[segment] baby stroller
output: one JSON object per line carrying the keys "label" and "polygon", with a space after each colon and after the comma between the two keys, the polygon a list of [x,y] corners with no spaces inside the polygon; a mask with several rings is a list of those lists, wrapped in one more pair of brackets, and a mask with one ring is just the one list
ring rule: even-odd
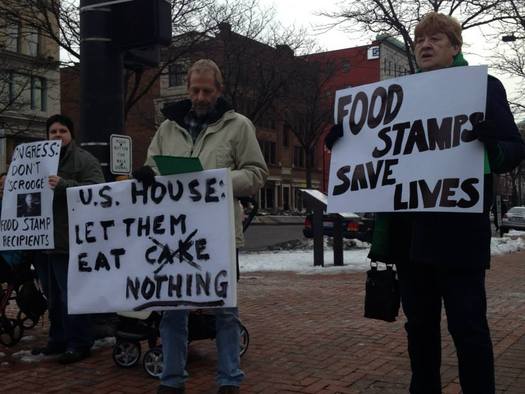
{"label": "baby stroller", "polygon": [[[147,341],[148,349],[143,357],[142,364],[144,369],[149,376],[157,378],[161,375],[163,366],[162,347],[158,345],[159,327],[161,316],[161,312],[126,312],[118,314],[119,320],[116,333],[116,343],[113,348],[112,356],[116,365],[125,368],[133,367],[140,361],[142,350],[140,341]],[[204,339],[215,340],[215,315],[198,310],[190,312],[188,320],[188,342]],[[244,355],[248,348],[249,342],[249,333],[245,326],[240,324],[240,356]]]}
{"label": "baby stroller", "polygon": [[[0,298],[0,343],[8,347],[16,345],[22,337],[25,329],[33,328],[38,322],[47,309],[47,302],[42,293],[35,284],[36,274],[31,268],[31,254],[27,253],[15,252],[20,254],[13,258],[13,255],[4,254],[0,254],[0,283],[1,287]],[[18,311],[8,305],[13,301],[17,304]]]}
{"label": "baby stroller", "polygon": [[[143,356],[143,368],[149,376],[157,378],[161,376],[163,365],[162,348],[158,344],[160,319],[162,315],[158,312],[127,312],[118,314],[119,319],[116,332],[116,343],[113,348],[113,361],[119,366],[125,368],[131,368],[139,362],[142,351],[140,341],[147,341],[149,348]],[[204,339],[215,339],[216,335],[215,324],[215,315],[201,310],[196,310],[189,313],[188,322],[188,342]],[[243,224],[243,232],[247,229],[257,211],[257,205],[255,200],[251,198],[246,198],[241,200],[246,215]],[[249,345],[249,333],[246,327],[240,323],[240,357],[245,354]],[[239,266],[237,272],[239,276]]]}

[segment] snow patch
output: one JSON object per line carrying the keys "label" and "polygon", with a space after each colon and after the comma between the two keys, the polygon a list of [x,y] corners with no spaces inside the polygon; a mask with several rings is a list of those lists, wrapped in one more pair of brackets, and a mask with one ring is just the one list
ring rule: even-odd
{"label": "snow patch", "polygon": [[246,253],[240,253],[239,263],[241,272],[268,271],[288,271],[308,273],[337,273],[343,271],[363,271],[368,269],[370,265],[370,261],[367,257],[370,248],[367,247],[363,248],[357,248],[343,251],[343,266],[334,266],[333,250],[325,250],[324,255],[324,267],[313,267],[313,250],[279,251],[279,253],[266,252]]}
{"label": "snow patch", "polygon": [[32,355],[30,350],[22,350],[12,354],[12,357],[19,360],[20,361],[26,363],[32,363],[39,362],[45,358],[49,359],[58,357],[56,356],[46,356],[42,354],[34,355]]}
{"label": "snow patch", "polygon": [[491,255],[493,256],[506,254],[518,251],[525,249],[525,243],[524,239],[520,237],[514,238],[509,237],[514,235],[511,230],[508,235],[502,238],[497,238],[495,237],[491,239]]}
{"label": "snow patch", "polygon": [[106,338],[102,338],[95,341],[93,346],[92,349],[93,350],[101,348],[111,347],[115,345],[116,341],[115,337],[104,337]]}
{"label": "snow patch", "polygon": [[[305,240],[288,241],[274,246],[271,250],[260,252],[254,252],[240,251],[239,262],[241,272],[270,271],[283,271],[300,272],[306,274],[312,274],[316,273],[331,274],[346,271],[367,271],[370,266],[370,261],[367,257],[371,244],[355,240],[347,240],[344,244],[343,258],[344,266],[333,266],[333,250],[330,242],[325,237],[324,246],[324,267],[313,267],[313,240]],[[525,232],[510,231],[504,238],[491,238],[491,256],[500,255],[525,250],[525,240],[521,237]]]}

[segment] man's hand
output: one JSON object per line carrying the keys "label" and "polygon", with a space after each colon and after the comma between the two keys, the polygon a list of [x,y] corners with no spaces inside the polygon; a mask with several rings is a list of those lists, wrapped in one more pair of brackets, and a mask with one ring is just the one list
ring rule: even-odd
{"label": "man's hand", "polygon": [[145,187],[149,187],[150,186],[154,183],[155,179],[155,173],[151,167],[149,166],[144,166],[137,169],[132,172],[132,174],[133,178],[140,182],[142,182]]}
{"label": "man's hand", "polygon": [[343,129],[342,124],[338,123],[338,124],[333,125],[330,130],[327,134],[324,141],[326,147],[330,150],[332,150],[333,145],[342,137],[343,137]]}
{"label": "man's hand", "polygon": [[54,175],[50,175],[48,178],[48,182],[49,186],[51,189],[55,189],[59,182],[60,182],[61,178],[61,177]]}

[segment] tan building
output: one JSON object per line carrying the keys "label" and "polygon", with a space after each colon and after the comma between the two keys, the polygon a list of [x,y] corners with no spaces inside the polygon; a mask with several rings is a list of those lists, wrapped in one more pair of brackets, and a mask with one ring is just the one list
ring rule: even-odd
{"label": "tan building", "polygon": [[11,2],[13,12],[0,15],[0,172],[6,171],[14,147],[21,142],[26,142],[45,138],[45,121],[50,115],[60,112],[59,53],[59,47],[57,43],[49,38],[44,36],[38,26],[39,22],[32,24],[30,20],[42,16],[34,16],[30,18],[24,14],[23,1],[2,0],[4,7]]}

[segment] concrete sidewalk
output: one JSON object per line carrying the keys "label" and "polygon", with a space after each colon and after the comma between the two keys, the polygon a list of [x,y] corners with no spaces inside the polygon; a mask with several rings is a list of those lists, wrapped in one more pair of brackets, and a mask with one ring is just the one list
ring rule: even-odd
{"label": "concrete sidewalk", "polygon": [[[240,282],[239,297],[242,318],[250,333],[250,347],[241,362],[247,377],[242,387],[244,393],[406,393],[410,376],[402,315],[396,323],[386,323],[362,318],[365,273],[351,273],[328,275],[305,275],[290,273],[249,273],[243,275]],[[0,349],[6,356],[0,359],[0,392],[21,393],[154,393],[158,382],[148,377],[140,366],[124,370],[114,365],[109,347],[95,350],[90,358],[71,366],[61,366],[51,359],[35,363],[23,363],[9,355],[43,342],[45,337],[44,328],[40,326],[27,333],[36,337],[32,340],[22,342],[12,349]],[[525,393],[525,252],[493,258],[492,268],[487,275],[489,318],[494,344],[498,393]],[[205,340],[190,344],[188,393],[215,393],[216,389],[213,379],[216,357],[213,341]],[[454,348],[443,321],[443,358],[442,377],[444,393],[460,393]]]}

